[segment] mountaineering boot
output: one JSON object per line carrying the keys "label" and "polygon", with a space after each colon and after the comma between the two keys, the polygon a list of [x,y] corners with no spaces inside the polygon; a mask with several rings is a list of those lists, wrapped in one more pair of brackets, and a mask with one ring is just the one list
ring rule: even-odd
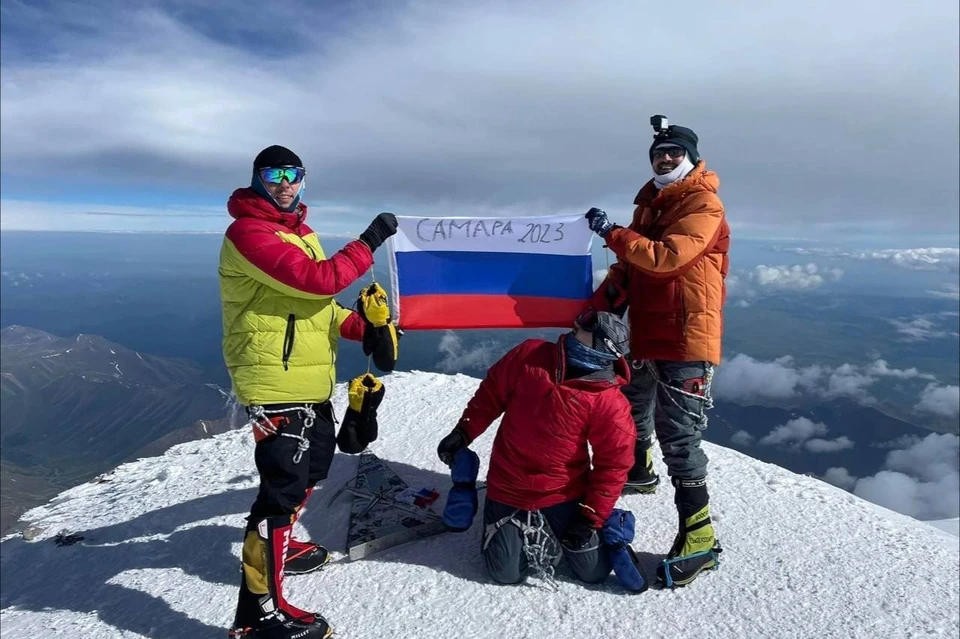
{"label": "mountaineering boot", "polygon": [[285,558],[284,575],[300,575],[310,573],[320,569],[329,561],[330,555],[324,547],[312,542],[304,542],[291,538]]}
{"label": "mountaineering boot", "polygon": [[673,482],[676,488],[675,499],[679,520],[679,530],[668,556],[658,567],[657,572],[658,579],[667,587],[685,586],[694,580],[702,571],[712,569],[719,564],[718,554],[723,550],[716,539],[709,512],[709,499],[706,487],[706,479],[682,480],[674,477]]}
{"label": "mountaineering boot", "polygon": [[[286,554],[284,571],[285,575],[298,575],[310,573],[323,567],[330,559],[328,551],[317,543],[300,541],[294,538],[291,532],[288,549]],[[315,488],[307,488],[304,499],[296,509],[291,521],[291,530],[298,519],[306,503]]]}
{"label": "mountaineering boot", "polygon": [[653,446],[652,437],[641,439],[637,439],[635,443],[635,463],[628,473],[627,480],[624,486],[623,493],[629,494],[634,492],[644,494],[654,494],[660,481],[659,475],[653,470]]}
{"label": "mountaineering boot", "polygon": [[285,559],[290,541],[291,528],[290,517],[283,516],[265,518],[248,524],[242,552],[242,576],[235,619],[228,637],[248,639],[326,639],[332,635],[333,630],[322,616],[301,610],[285,600],[282,590]]}

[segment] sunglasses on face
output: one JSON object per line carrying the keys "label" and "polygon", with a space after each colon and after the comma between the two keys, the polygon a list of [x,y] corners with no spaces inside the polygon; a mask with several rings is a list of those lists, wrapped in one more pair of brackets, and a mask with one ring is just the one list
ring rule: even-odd
{"label": "sunglasses on face", "polygon": [[264,183],[279,184],[285,179],[289,184],[296,184],[302,181],[305,176],[305,169],[298,167],[281,167],[279,168],[264,168],[259,171],[260,178]]}
{"label": "sunglasses on face", "polygon": [[660,159],[668,156],[674,159],[681,159],[685,156],[686,152],[682,147],[660,147],[653,150],[653,159]]}

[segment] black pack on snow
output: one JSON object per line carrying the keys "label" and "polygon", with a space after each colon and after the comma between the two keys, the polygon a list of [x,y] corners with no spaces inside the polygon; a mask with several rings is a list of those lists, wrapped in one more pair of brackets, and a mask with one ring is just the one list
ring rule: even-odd
{"label": "black pack on snow", "polygon": [[362,452],[369,444],[377,439],[378,434],[377,409],[382,401],[385,392],[385,388],[380,380],[370,373],[366,373],[351,380],[348,388],[349,404],[336,439],[338,447],[342,452],[349,454],[356,454]]}

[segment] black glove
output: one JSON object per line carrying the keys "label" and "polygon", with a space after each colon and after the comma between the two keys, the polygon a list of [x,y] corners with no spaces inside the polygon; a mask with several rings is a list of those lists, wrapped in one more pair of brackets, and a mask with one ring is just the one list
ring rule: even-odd
{"label": "black glove", "polygon": [[606,212],[593,206],[584,216],[588,221],[588,227],[602,238],[611,230],[616,226],[609,220]]}
{"label": "black glove", "polygon": [[447,466],[452,466],[456,453],[467,446],[467,440],[461,430],[454,428],[450,433],[441,440],[438,446],[437,451],[439,459]]}
{"label": "black glove", "polygon": [[590,541],[592,537],[597,531],[593,522],[587,517],[583,506],[581,506],[578,512],[573,518],[568,526],[561,539],[561,543],[566,547],[573,550],[578,550],[582,548]]}
{"label": "black glove", "polygon": [[378,215],[363,233],[358,238],[363,242],[373,251],[380,247],[386,239],[395,234],[398,226],[398,222],[394,214],[385,212]]}

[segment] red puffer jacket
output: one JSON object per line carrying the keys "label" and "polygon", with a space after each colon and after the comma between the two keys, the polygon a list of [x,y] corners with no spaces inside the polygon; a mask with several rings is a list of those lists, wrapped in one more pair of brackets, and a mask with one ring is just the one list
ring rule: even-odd
{"label": "red puffer jacket", "polygon": [[[519,509],[532,511],[577,498],[594,511],[589,514],[597,528],[603,525],[616,503],[633,462],[636,432],[629,405],[619,388],[629,380],[628,367],[623,359],[616,362],[617,374],[606,372],[564,381],[564,347],[562,338],[555,344],[537,339],[525,340],[493,365],[465,410],[457,426],[471,442],[484,432],[496,418],[503,414],[493,447],[487,479],[489,498]],[[593,450],[592,469],[588,443]]]}

